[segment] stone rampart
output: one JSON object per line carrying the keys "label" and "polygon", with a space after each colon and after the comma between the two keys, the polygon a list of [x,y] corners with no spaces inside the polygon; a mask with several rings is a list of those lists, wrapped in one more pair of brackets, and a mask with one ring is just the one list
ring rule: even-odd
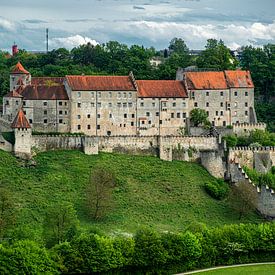
{"label": "stone rampart", "polygon": [[234,162],[239,163],[242,167],[246,166],[251,169],[255,169],[259,172],[264,173],[268,172],[272,166],[275,166],[275,147],[233,147],[235,148],[230,148],[229,151],[228,159],[230,162]]}
{"label": "stone rampart", "polygon": [[239,124],[233,124],[233,132],[239,136],[248,135],[249,135],[250,132],[256,130],[266,130],[266,124],[264,123],[241,123]]}

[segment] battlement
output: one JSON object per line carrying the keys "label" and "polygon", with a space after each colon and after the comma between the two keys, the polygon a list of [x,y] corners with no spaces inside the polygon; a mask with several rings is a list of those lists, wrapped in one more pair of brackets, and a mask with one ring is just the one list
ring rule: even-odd
{"label": "battlement", "polygon": [[233,124],[233,127],[240,127],[245,128],[250,127],[254,128],[252,127],[266,127],[266,124],[262,122],[258,122],[260,123],[239,123]]}
{"label": "battlement", "polygon": [[235,151],[247,151],[258,152],[262,151],[263,153],[263,151],[270,152],[275,152],[275,146],[255,147],[250,147],[244,146],[246,147],[235,147],[229,148],[229,154]]}

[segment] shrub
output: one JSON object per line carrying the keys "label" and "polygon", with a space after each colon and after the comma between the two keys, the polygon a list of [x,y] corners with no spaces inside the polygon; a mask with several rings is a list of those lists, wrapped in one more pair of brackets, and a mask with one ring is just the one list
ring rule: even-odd
{"label": "shrub", "polygon": [[219,179],[218,180],[210,182],[206,182],[204,186],[207,193],[214,198],[220,200],[224,199],[228,194],[229,190],[228,184],[223,181],[224,180]]}

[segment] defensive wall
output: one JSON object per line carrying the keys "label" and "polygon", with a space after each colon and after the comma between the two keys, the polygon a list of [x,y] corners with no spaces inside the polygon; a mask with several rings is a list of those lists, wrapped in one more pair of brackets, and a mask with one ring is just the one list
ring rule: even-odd
{"label": "defensive wall", "polygon": [[230,148],[229,151],[228,158],[229,162],[234,162],[239,164],[243,167],[244,166],[246,166],[251,169],[255,169],[259,172],[264,173],[268,172],[272,166],[275,166],[275,147],[233,147],[235,148]]}
{"label": "defensive wall", "polygon": [[233,124],[233,133],[234,133],[238,136],[250,135],[249,134],[250,132],[256,130],[261,130],[265,131],[266,129],[266,124],[264,123],[239,123],[237,124]]}

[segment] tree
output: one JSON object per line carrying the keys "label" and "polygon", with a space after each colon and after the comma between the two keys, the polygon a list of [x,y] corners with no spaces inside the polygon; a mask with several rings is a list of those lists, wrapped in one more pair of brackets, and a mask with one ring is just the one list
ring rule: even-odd
{"label": "tree", "polygon": [[115,177],[112,171],[111,171],[105,167],[101,166],[96,166],[92,172],[88,183],[86,189],[86,203],[88,214],[92,217],[97,220],[103,218],[106,214],[113,204],[112,193],[113,189],[115,186]]}
{"label": "tree", "polygon": [[66,241],[67,240],[71,240],[75,234],[77,230],[79,223],[76,212],[72,204],[67,202],[61,202],[50,207],[47,211],[46,216],[44,222],[44,233],[46,240],[48,246],[52,246],[57,243]]}
{"label": "tree", "polygon": [[255,210],[257,206],[258,198],[257,192],[255,188],[252,184],[248,184],[247,182],[240,182],[232,186],[231,191],[229,195],[229,202],[232,208],[238,213],[239,213],[239,219],[240,221],[242,217]]}
{"label": "tree", "polygon": [[190,119],[191,121],[196,127],[200,125],[206,126],[210,124],[209,123],[208,116],[206,111],[202,109],[196,108],[197,109],[193,109],[190,113]]}
{"label": "tree", "polygon": [[221,40],[219,41],[215,39],[208,39],[207,41],[207,45],[204,47],[206,48],[200,55],[197,59],[196,61],[197,65],[199,68],[203,68],[221,70],[235,69],[238,63],[236,59],[231,55],[230,50],[230,49],[225,46],[223,41]]}
{"label": "tree", "polygon": [[176,53],[180,55],[187,55],[189,54],[189,50],[186,44],[183,39],[179,38],[173,38],[170,42],[169,46],[169,50],[174,53]]}

